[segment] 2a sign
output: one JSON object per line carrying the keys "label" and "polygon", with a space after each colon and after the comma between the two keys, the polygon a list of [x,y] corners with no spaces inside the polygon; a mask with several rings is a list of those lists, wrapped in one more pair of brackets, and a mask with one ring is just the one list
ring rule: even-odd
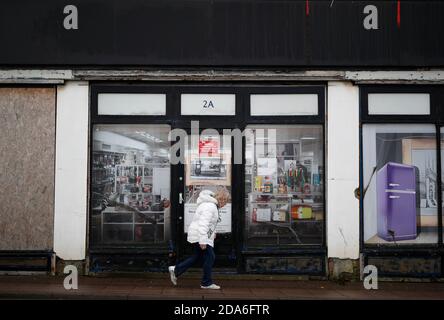
{"label": "2a sign", "polygon": [[235,94],[181,94],[181,111],[182,115],[223,116],[230,116],[235,115],[236,99]]}
{"label": "2a sign", "polygon": [[212,100],[203,100],[203,108],[206,109],[210,108],[214,109],[215,108],[214,104]]}

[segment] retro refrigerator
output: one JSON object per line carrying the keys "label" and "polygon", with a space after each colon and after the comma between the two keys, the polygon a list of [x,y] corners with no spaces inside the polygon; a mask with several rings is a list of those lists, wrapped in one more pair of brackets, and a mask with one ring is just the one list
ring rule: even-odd
{"label": "retro refrigerator", "polygon": [[389,162],[377,172],[377,233],[379,237],[387,241],[392,241],[416,239],[419,230],[417,228],[418,217],[416,188],[417,184],[417,178],[416,167],[397,163]]}

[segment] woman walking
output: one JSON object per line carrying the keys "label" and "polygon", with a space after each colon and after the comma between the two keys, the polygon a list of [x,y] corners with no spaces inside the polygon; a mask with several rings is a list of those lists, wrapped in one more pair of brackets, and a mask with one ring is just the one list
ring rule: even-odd
{"label": "woman walking", "polygon": [[174,285],[177,285],[177,278],[193,265],[199,261],[203,261],[203,276],[201,282],[201,289],[220,289],[220,287],[212,282],[212,268],[215,260],[214,247],[214,240],[216,236],[216,228],[217,224],[220,220],[219,209],[225,206],[229,199],[229,192],[225,189],[220,189],[215,193],[209,190],[202,190],[199,195],[197,202],[198,206],[193,216],[190,226],[189,224],[187,241],[193,245],[193,255],[175,266],[170,266],[169,271],[171,280]]}

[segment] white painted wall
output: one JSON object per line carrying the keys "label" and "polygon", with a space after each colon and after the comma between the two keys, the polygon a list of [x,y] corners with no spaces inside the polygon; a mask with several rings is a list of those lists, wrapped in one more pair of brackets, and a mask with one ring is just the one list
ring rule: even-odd
{"label": "white painted wall", "polygon": [[55,198],[54,250],[59,257],[66,260],[80,260],[85,259],[86,247],[87,207],[87,178],[88,156],[88,89],[88,82],[70,81],[63,85],[57,87],[56,153]]}
{"label": "white painted wall", "polygon": [[327,234],[328,257],[346,259],[359,259],[359,202],[354,195],[354,191],[359,185],[359,88],[348,82],[335,82],[328,82],[327,121]]}

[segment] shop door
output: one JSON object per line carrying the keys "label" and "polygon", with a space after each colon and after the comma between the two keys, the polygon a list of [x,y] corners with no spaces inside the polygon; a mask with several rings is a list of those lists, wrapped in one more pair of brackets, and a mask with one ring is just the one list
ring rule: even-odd
{"label": "shop door", "polygon": [[180,239],[179,250],[182,259],[192,253],[192,248],[187,241],[187,233],[189,225],[198,206],[197,201],[202,190],[210,190],[214,192],[222,188],[227,190],[230,195],[230,199],[226,205],[218,210],[220,218],[216,228],[216,236],[214,248],[216,256],[215,268],[236,268],[236,254],[235,245],[237,237],[237,233],[233,227],[235,225],[234,216],[235,201],[233,202],[233,191],[236,192],[236,188],[232,189],[232,145],[231,138],[224,139],[222,135],[222,130],[216,130],[212,129],[211,133],[208,129],[200,131],[200,135],[196,134],[194,136],[189,133],[182,164],[179,171],[178,201],[179,217],[179,228],[178,228]]}

